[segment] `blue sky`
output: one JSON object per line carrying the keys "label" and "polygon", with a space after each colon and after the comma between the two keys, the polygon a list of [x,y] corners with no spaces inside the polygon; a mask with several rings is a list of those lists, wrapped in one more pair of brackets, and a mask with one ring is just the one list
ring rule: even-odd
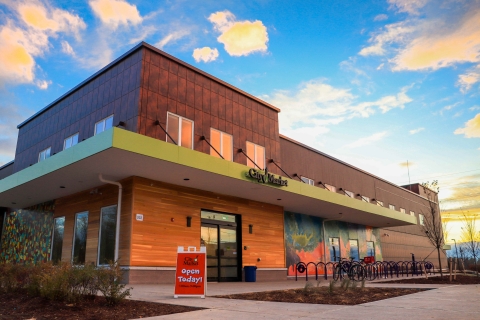
{"label": "blue sky", "polygon": [[[286,135],[397,184],[407,184],[409,180],[406,164],[408,159],[411,182],[439,181],[442,204],[447,216],[454,218],[459,214],[480,214],[480,0],[289,1],[142,1],[138,0],[42,1],[0,0],[0,165],[13,159],[17,134],[16,125],[60,96],[71,88],[142,40],[269,102],[280,108],[280,132]],[[459,238],[455,227],[451,235]]]}

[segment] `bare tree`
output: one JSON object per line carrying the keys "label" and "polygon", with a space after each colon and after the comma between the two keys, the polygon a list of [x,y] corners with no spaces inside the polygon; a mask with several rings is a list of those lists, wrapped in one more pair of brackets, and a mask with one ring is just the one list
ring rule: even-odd
{"label": "bare tree", "polygon": [[423,216],[423,221],[420,225],[430,242],[435,247],[437,251],[439,267],[441,276],[443,276],[443,273],[440,253],[443,248],[444,244],[444,234],[440,212],[438,200],[438,196],[439,189],[437,180],[435,180],[431,183],[427,182],[421,184],[424,190],[428,203],[427,209],[422,212]]}
{"label": "bare tree", "polygon": [[474,261],[475,271],[478,277],[477,261],[477,257],[480,253],[480,233],[477,229],[476,224],[476,216],[473,215],[469,217],[464,213],[462,221],[463,223],[462,231],[461,235],[461,239],[464,244],[466,251],[472,256]]}

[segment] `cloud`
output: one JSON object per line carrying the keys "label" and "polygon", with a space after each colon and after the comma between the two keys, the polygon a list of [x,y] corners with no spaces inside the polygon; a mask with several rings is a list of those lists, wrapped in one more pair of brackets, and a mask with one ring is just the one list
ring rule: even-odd
{"label": "cloud", "polygon": [[272,95],[261,97],[283,110],[279,115],[281,125],[283,129],[296,128],[304,126],[313,127],[316,129],[325,128],[355,117],[368,117],[374,114],[378,111],[384,113],[394,108],[403,108],[404,105],[412,101],[406,93],[407,88],[403,88],[397,95],[384,96],[375,101],[359,102],[357,96],[353,95],[349,89],[339,88],[334,87],[328,84],[322,79],[317,79],[300,84],[298,88],[292,91],[280,90],[274,91]]}
{"label": "cloud", "polygon": [[447,196],[441,198],[441,208],[450,211],[447,215],[455,217],[455,210],[461,210],[465,213],[480,213],[480,174],[473,174],[475,175],[464,176],[456,178],[454,181],[450,181],[445,188],[441,187],[440,197],[443,189]]}
{"label": "cloud", "polygon": [[167,44],[176,42],[178,40],[186,36],[191,32],[187,30],[180,30],[170,33],[154,45],[162,50]]}
{"label": "cloud", "polygon": [[413,15],[418,15],[419,11],[418,10],[425,6],[428,2],[430,0],[388,0],[391,9],[395,9],[399,12],[404,12]]}
{"label": "cloud", "polygon": [[462,93],[465,93],[470,90],[473,85],[478,82],[480,82],[480,64],[473,69],[464,74],[459,75],[459,78],[457,84],[462,89],[460,89]]}
{"label": "cloud", "polygon": [[388,16],[385,14],[378,14],[380,15],[375,16],[374,21],[383,21],[388,19]]}
{"label": "cloud", "polygon": [[232,56],[246,56],[255,52],[266,52],[267,48],[268,36],[267,29],[260,20],[252,21],[247,20],[243,21],[236,21],[236,17],[228,10],[216,12],[211,14],[208,19],[214,25],[214,30],[221,33],[217,40],[224,45],[225,50]]}
{"label": "cloud", "polygon": [[472,106],[474,107],[470,107],[469,110],[471,111],[480,110],[480,106]]}
{"label": "cloud", "polygon": [[382,131],[384,132],[379,132],[371,135],[367,137],[361,138],[345,146],[348,148],[356,148],[365,146],[381,140],[382,139],[387,135],[387,131]]}
{"label": "cloud", "polygon": [[413,166],[416,166],[416,164],[412,162],[408,161],[404,162],[399,163],[399,166],[403,168],[409,168]]}
{"label": "cloud", "polygon": [[40,80],[36,81],[36,84],[39,89],[44,90],[48,89],[49,85],[53,82],[51,81],[43,80]]}
{"label": "cloud", "polygon": [[119,25],[127,25],[131,24],[136,25],[142,22],[143,19],[140,15],[138,10],[136,6],[131,4],[126,1],[120,0],[93,0],[88,3],[96,16],[99,17],[102,23],[114,29],[118,28]]}
{"label": "cloud", "polygon": [[214,61],[218,58],[219,54],[217,48],[204,47],[202,48],[197,48],[193,51],[193,55],[192,55],[197,63],[201,61],[205,62],[206,63]]}
{"label": "cloud", "polygon": [[16,127],[17,124],[24,120],[26,115],[30,115],[33,113],[30,111],[26,111],[14,106],[9,105],[5,105],[4,102],[0,102],[0,166],[14,159],[15,153],[16,143],[18,134],[18,130]]}
{"label": "cloud", "polygon": [[87,27],[81,18],[64,10],[45,5],[40,2],[25,3],[21,2],[4,2],[11,11],[5,14],[5,24],[0,26],[0,84],[7,82],[12,83],[30,83],[35,84],[36,57],[43,56],[49,49],[51,45],[50,38],[57,38],[61,33],[66,34],[72,34],[78,38],[80,31]]}
{"label": "cloud", "polygon": [[416,29],[403,21],[397,23],[386,25],[383,30],[373,35],[368,41],[373,44],[364,48],[358,53],[363,56],[378,55],[385,55],[387,52],[386,45],[394,43],[401,42],[405,39],[408,34],[412,33]]}
{"label": "cloud", "polygon": [[421,127],[419,128],[410,130],[409,132],[411,135],[416,134],[420,132],[425,130],[425,128]]}
{"label": "cloud", "polygon": [[465,127],[463,128],[456,129],[453,134],[464,134],[466,138],[480,138],[480,113],[473,117],[475,118],[469,120],[465,123]]}
{"label": "cloud", "polygon": [[74,56],[75,56],[75,53],[73,49],[70,44],[66,41],[62,41],[61,46],[62,44],[62,52],[63,52],[69,55]]}

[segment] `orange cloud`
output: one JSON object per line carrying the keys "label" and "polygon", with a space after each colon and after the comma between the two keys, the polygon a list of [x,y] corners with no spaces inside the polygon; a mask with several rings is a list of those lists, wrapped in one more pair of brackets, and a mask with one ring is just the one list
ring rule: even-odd
{"label": "orange cloud", "polygon": [[471,119],[465,123],[465,127],[464,128],[460,128],[454,131],[454,134],[464,134],[466,138],[480,138],[480,113],[479,113],[472,119]]}
{"label": "orange cloud", "polygon": [[470,62],[480,62],[480,10],[476,8],[476,12],[469,14],[457,25],[449,25],[448,29],[441,31],[435,28],[430,25],[430,31],[411,40],[399,54],[391,61],[394,65],[393,70],[421,70],[430,69],[435,70],[453,65],[457,63]]}
{"label": "orange cloud", "polygon": [[218,51],[216,48],[204,47],[202,48],[198,48],[194,50],[193,55],[194,58],[196,62],[204,61],[205,63],[213,61],[217,59],[219,55]]}
{"label": "orange cloud", "polygon": [[232,56],[245,56],[255,52],[266,52],[267,48],[268,36],[267,29],[260,20],[253,21],[237,21],[234,15],[227,10],[211,14],[208,19],[213,23],[215,30],[222,33],[217,39],[217,40],[224,45],[225,50]]}
{"label": "orange cloud", "polygon": [[471,89],[471,88],[475,83],[480,82],[480,65],[478,65],[473,69],[464,74],[460,75],[459,74],[458,84],[461,88],[461,91],[464,93]]}
{"label": "orange cloud", "polygon": [[136,6],[122,0],[94,0],[89,2],[89,4],[93,11],[100,19],[104,24],[112,28],[116,29],[120,24],[127,25],[130,23],[135,25],[141,23],[143,19],[140,15],[138,10]]}

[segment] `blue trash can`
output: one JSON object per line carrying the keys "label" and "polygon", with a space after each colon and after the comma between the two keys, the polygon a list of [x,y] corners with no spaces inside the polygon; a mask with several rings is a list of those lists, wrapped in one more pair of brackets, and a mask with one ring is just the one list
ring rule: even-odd
{"label": "blue trash can", "polygon": [[257,267],[255,266],[246,266],[244,267],[245,277],[245,282],[256,282],[256,271]]}

